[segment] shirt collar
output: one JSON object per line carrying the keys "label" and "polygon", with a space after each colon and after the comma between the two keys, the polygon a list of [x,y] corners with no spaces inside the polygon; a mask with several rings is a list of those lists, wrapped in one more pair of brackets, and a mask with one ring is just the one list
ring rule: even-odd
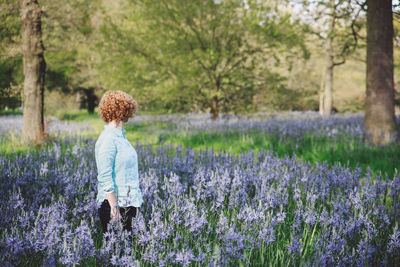
{"label": "shirt collar", "polygon": [[123,129],[121,130],[113,126],[108,125],[104,125],[104,129],[108,131],[110,131],[118,135],[119,136],[125,136],[125,129],[121,128]]}

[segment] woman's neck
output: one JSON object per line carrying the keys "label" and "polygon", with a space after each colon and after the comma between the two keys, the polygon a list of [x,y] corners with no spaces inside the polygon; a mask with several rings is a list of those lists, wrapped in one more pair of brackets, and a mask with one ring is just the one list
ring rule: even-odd
{"label": "woman's neck", "polygon": [[114,121],[109,122],[108,125],[112,126],[121,130],[122,130],[123,123],[121,120],[118,124],[117,122],[113,120]]}

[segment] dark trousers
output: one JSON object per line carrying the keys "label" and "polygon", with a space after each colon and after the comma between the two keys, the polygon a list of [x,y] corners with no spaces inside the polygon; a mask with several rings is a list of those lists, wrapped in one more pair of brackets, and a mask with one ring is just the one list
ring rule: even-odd
{"label": "dark trousers", "polygon": [[[123,225],[123,229],[130,231],[132,231],[132,219],[136,216],[138,208],[136,207],[130,206],[128,207],[119,207],[119,210],[122,218],[121,220]],[[109,222],[111,218],[110,211],[111,213],[111,208],[107,199],[105,199],[98,210],[99,215],[102,227],[103,233],[107,232],[107,225]]]}

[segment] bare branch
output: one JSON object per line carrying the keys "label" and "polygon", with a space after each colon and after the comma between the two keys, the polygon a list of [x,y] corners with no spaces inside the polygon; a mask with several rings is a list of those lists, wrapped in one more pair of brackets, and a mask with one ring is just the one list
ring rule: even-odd
{"label": "bare branch", "polygon": [[367,11],[367,1],[365,0],[360,0],[362,1],[355,0],[356,3],[358,3],[356,4],[360,6],[363,11]]}
{"label": "bare branch", "polygon": [[338,62],[334,62],[332,65],[334,66],[338,66],[344,64],[346,61],[345,57],[342,57],[342,60]]}

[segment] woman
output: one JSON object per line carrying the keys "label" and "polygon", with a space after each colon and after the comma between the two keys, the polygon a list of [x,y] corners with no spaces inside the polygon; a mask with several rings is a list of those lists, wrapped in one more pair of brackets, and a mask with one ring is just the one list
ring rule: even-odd
{"label": "woman", "polygon": [[103,233],[107,232],[107,224],[121,220],[124,229],[131,231],[132,227],[131,223],[143,201],[139,183],[137,154],[134,148],[126,138],[123,123],[133,116],[137,109],[137,104],[135,100],[125,92],[119,91],[108,91],[102,97],[99,104],[99,116],[107,123],[95,144],[95,155],[98,174],[98,191],[96,199]]}

